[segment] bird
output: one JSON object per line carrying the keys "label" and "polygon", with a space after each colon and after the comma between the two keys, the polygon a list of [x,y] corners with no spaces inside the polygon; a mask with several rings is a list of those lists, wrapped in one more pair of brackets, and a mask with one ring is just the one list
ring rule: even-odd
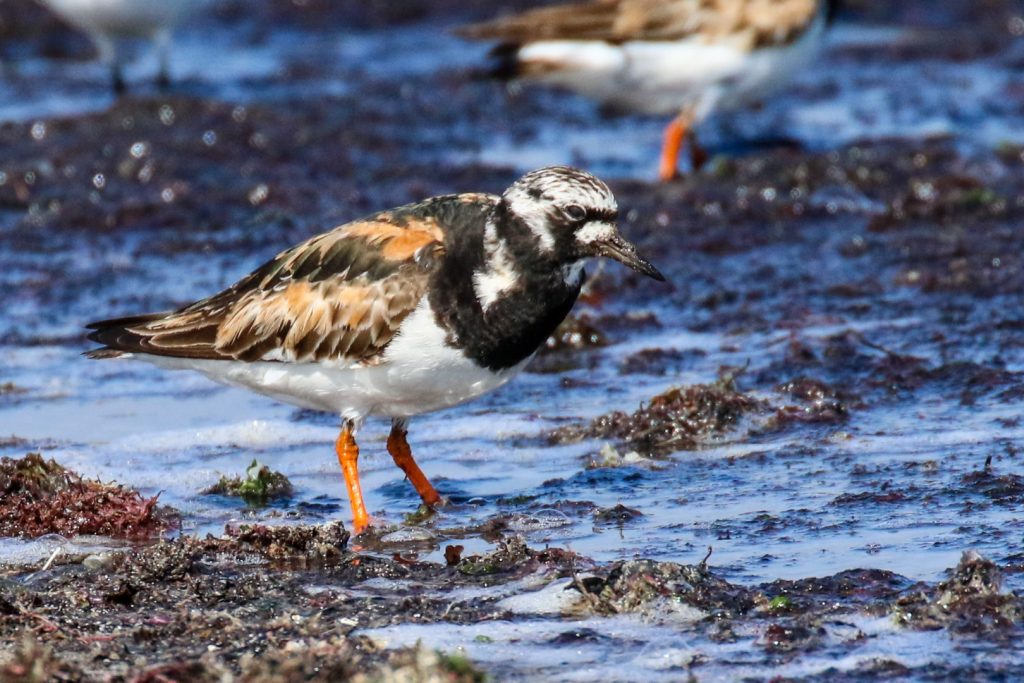
{"label": "bird", "polygon": [[89,36],[95,45],[103,62],[111,69],[112,85],[116,94],[125,93],[126,85],[123,74],[123,64],[121,44],[124,40],[141,38],[152,41],[157,47],[160,64],[157,83],[162,89],[170,86],[170,61],[171,35],[174,28],[208,0],[41,0],[44,4],[60,17]]}
{"label": "bird", "polygon": [[368,416],[391,418],[386,448],[429,508],[442,504],[442,498],[416,463],[407,440],[407,421],[414,416],[455,406],[501,387],[520,372],[573,307],[585,279],[584,262],[593,257],[608,257],[660,282],[666,278],[618,231],[618,206],[610,188],[593,174],[572,167],[552,166],[525,173],[499,195],[480,193],[443,195],[371,215],[324,232],[282,252],[223,291],[173,311],[91,322],[89,339],[103,346],[85,353],[93,359],[132,358],[148,361],[161,368],[195,370],[218,382],[242,387],[296,406],[338,414],[342,426],[334,448],[345,479],[356,534],[370,524],[359,481],[357,431]]}
{"label": "bird", "polygon": [[838,9],[837,0],[590,0],[539,8],[455,29],[464,38],[498,42],[491,54],[496,60],[492,75],[507,79],[532,81],[573,90],[614,110],[674,116],[665,130],[658,172],[661,181],[677,178],[679,154],[688,141],[693,170],[699,169],[708,157],[695,138],[694,129],[714,112],[733,110],[762,99],[786,83],[793,74],[811,64]]}

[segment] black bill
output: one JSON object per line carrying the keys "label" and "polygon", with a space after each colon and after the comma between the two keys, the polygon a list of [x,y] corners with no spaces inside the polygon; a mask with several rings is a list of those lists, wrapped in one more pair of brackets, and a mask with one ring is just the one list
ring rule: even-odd
{"label": "black bill", "polygon": [[599,254],[616,260],[636,271],[659,281],[665,282],[665,278],[661,272],[645,258],[639,254],[635,246],[619,234],[615,234],[613,237],[601,243],[598,249]]}

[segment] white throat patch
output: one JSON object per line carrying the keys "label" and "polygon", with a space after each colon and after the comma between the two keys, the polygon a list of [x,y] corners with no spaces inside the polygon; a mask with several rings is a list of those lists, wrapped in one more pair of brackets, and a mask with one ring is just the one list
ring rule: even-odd
{"label": "white throat patch", "polygon": [[483,268],[473,273],[474,292],[485,312],[495,301],[518,285],[520,277],[505,241],[498,236],[496,227],[489,221],[485,228],[483,245],[485,262]]}

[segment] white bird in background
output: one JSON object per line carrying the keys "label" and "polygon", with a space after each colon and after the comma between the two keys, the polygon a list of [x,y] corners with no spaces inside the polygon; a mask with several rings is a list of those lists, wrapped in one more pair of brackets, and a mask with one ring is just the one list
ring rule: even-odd
{"label": "white bird in background", "polygon": [[207,1],[205,0],[41,0],[45,5],[70,24],[86,33],[96,45],[102,60],[111,68],[114,91],[120,93],[125,91],[122,41],[132,39],[144,39],[152,41],[157,46],[160,67],[157,82],[161,88],[170,85],[170,54],[172,31],[185,19]]}
{"label": "white bird in background", "polygon": [[825,29],[836,10],[837,0],[589,0],[578,3],[547,6],[459,29],[458,33],[469,38],[499,42],[492,54],[500,60],[494,75],[565,87],[617,109],[675,116],[665,131],[659,174],[664,181],[676,176],[679,151],[688,139],[694,169],[707,158],[694,138],[694,128],[715,111],[736,109],[769,95],[801,69],[811,68]]}

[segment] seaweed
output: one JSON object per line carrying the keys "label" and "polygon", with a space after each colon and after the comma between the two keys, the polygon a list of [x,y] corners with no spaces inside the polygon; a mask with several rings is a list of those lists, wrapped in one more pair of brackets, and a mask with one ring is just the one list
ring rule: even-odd
{"label": "seaweed", "polygon": [[1002,573],[994,562],[985,558],[975,551],[966,551],[949,579],[933,587],[919,586],[910,590],[896,601],[892,611],[897,623],[913,629],[928,630],[943,628],[962,633],[982,633],[1008,630],[1024,622],[1024,600],[1016,594],[1002,591]]}
{"label": "seaweed", "polygon": [[744,415],[765,409],[765,403],[737,390],[732,377],[728,376],[715,383],[672,388],[652,398],[649,403],[631,414],[617,411],[598,417],[588,425],[563,427],[550,433],[549,437],[556,442],[570,442],[588,438],[614,438],[623,441],[628,447],[649,455],[661,455],[681,450],[692,450],[713,436],[719,435],[736,426]]}
{"label": "seaweed", "polygon": [[222,495],[241,498],[248,504],[252,506],[264,506],[270,501],[290,498],[294,492],[292,484],[284,474],[272,470],[267,466],[254,459],[246,470],[244,478],[237,476],[230,477],[222,476],[216,484],[205,489],[201,493],[207,495]]}
{"label": "seaweed", "polygon": [[21,458],[0,458],[0,536],[34,538],[52,533],[68,536],[83,534],[100,535],[126,539],[158,538],[165,532],[176,527],[178,522],[177,512],[165,507],[157,507],[158,495],[147,498],[137,492],[121,486],[83,478],[52,460],[46,460],[38,453],[30,453]]}

